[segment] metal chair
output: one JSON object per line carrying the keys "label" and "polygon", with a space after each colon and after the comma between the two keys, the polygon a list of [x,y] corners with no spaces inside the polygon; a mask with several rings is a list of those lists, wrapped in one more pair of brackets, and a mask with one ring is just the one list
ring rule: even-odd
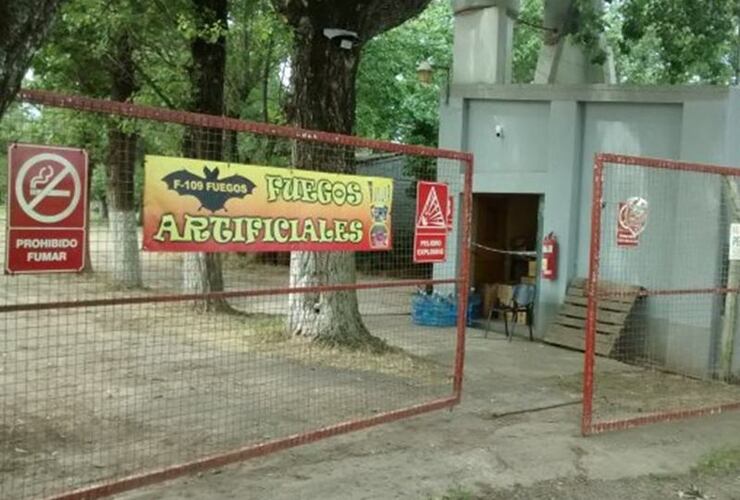
{"label": "metal chair", "polygon": [[[533,320],[533,313],[535,293],[535,285],[529,284],[518,284],[513,287],[512,299],[510,304],[503,304],[491,309],[488,318],[486,332],[486,337],[490,328],[491,319],[494,312],[503,313],[504,318],[506,335],[508,340],[511,341],[513,336],[516,320],[519,314],[524,313],[526,322],[529,329],[529,335],[530,341],[533,341],[533,332],[532,328]],[[511,332],[509,330],[508,317],[508,313],[511,313],[513,322]]]}

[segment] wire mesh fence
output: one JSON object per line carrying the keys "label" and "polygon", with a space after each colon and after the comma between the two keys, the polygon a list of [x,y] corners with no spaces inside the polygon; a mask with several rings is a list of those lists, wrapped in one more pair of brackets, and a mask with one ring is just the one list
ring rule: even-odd
{"label": "wire mesh fence", "polygon": [[[588,310],[584,380],[583,434],[736,409],[740,409],[740,337],[738,330],[737,297],[740,281],[740,255],[735,253],[740,239],[733,240],[732,233],[740,228],[740,198],[737,185],[740,169],[625,156],[600,155],[595,165],[590,272],[588,286]],[[595,357],[597,352],[608,357]]]}
{"label": "wire mesh fence", "polygon": [[[469,233],[471,158],[464,154],[77,97],[27,90],[0,123],[3,152],[23,143],[83,148],[89,164],[84,271],[67,273],[8,274],[8,253],[4,253],[0,308],[0,498],[92,498],[427,411],[453,406],[460,400],[468,285],[467,262]],[[223,180],[234,164],[276,167],[293,179],[310,179],[315,172],[359,176],[357,182],[393,181],[374,203],[360,205],[362,226],[329,221],[335,214],[295,208],[295,217],[315,217],[316,228],[279,221],[280,214],[260,213],[259,227],[249,217],[259,209],[249,196],[203,199],[181,193],[165,182],[153,188],[147,177],[153,156],[203,161],[203,183],[213,179],[220,190],[233,185]],[[446,182],[451,198],[447,260],[436,264],[414,264],[413,253],[418,180]],[[173,207],[191,206],[190,238],[232,238],[228,253],[196,251],[186,246],[169,251],[142,249],[154,188],[177,200]],[[413,324],[412,307],[419,296],[450,306],[455,322],[444,327]],[[3,247],[30,244],[21,258],[53,259],[54,250],[43,246],[58,234],[50,230],[23,239],[3,233]],[[309,181],[275,190],[284,198],[348,200],[338,183],[321,191]],[[41,178],[36,196],[9,184],[3,204],[20,193],[42,214],[46,198],[66,196],[63,182],[46,190]],[[321,247],[322,239],[350,243],[355,237],[368,239],[366,251],[336,250]],[[256,252],[246,242],[251,231],[274,244]],[[185,226],[176,226],[168,233],[171,240],[186,233]],[[371,195],[377,192],[377,185],[361,188]],[[312,251],[300,251],[313,241]],[[238,214],[247,205],[249,215]]]}

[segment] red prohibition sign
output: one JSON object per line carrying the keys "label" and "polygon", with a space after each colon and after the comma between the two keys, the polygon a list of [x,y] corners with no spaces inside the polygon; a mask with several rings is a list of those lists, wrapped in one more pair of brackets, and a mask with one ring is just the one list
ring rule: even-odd
{"label": "red prohibition sign", "polygon": [[[56,153],[42,153],[29,158],[19,169],[14,187],[17,201],[20,207],[27,216],[38,222],[46,224],[54,224],[64,220],[74,212],[80,202],[82,193],[82,182],[77,171],[70,161]],[[45,203],[53,206],[43,211],[43,202],[55,198],[63,198],[65,203]],[[71,189],[59,189],[61,184],[68,184],[71,179]],[[43,162],[47,162],[33,175],[33,168]],[[30,188],[27,196],[25,188],[27,184]],[[32,178],[27,179],[30,174]]]}

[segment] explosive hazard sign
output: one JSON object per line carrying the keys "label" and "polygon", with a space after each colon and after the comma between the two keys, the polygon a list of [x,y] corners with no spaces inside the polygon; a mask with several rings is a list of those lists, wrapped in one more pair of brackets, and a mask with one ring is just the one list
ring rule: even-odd
{"label": "explosive hazard sign", "polygon": [[14,274],[19,273],[77,272],[83,270],[86,238],[88,157],[85,150],[61,147],[15,143],[10,145],[8,153],[8,220],[6,246],[6,273]]}
{"label": "explosive hazard sign", "polygon": [[438,263],[446,261],[447,233],[452,223],[452,209],[450,205],[451,199],[448,194],[448,185],[438,182],[418,181],[417,186],[417,199],[413,259],[415,263]]}

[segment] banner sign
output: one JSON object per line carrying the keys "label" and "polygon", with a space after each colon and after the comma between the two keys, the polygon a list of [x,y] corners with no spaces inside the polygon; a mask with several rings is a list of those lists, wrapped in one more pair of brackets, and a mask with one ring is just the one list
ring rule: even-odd
{"label": "banner sign", "polygon": [[448,226],[451,226],[452,210],[450,206],[451,198],[448,194],[448,185],[438,182],[418,181],[417,187],[416,223],[414,237],[413,262],[418,263],[438,263],[446,261],[446,253]]}
{"label": "banner sign", "polygon": [[639,237],[644,231],[647,223],[648,213],[648,202],[644,199],[640,197],[631,197],[624,202],[620,202],[618,208],[617,233],[617,247],[637,247],[639,244]]}
{"label": "banner sign", "polygon": [[8,147],[8,220],[6,246],[6,273],[28,273],[81,272],[84,267],[87,216],[88,158],[85,149],[15,143]]}
{"label": "banner sign", "polygon": [[391,224],[393,180],[389,178],[357,176],[287,168],[269,167],[170,157],[145,156],[144,212],[144,231],[143,248],[149,251],[206,252],[309,251],[379,251],[391,249]]}

